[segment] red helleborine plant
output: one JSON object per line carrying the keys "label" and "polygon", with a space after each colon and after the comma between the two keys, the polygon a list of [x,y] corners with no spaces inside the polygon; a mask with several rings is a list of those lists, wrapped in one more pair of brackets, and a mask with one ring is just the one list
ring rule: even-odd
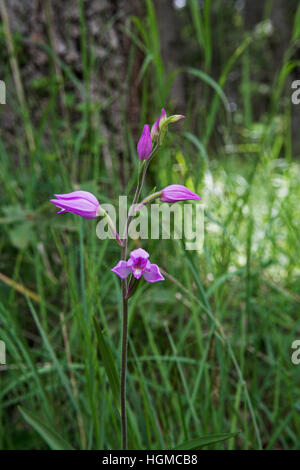
{"label": "red helleborine plant", "polygon": [[123,318],[121,380],[120,396],[121,408],[121,419],[122,445],[123,449],[127,449],[126,389],[127,352],[128,336],[128,299],[133,295],[137,288],[141,278],[150,283],[154,283],[165,280],[156,264],[151,264],[148,253],[142,247],[132,251],[127,261],[128,230],[135,212],[142,206],[158,198],[163,202],[172,203],[187,200],[201,200],[200,196],[194,193],[184,186],[176,184],[170,185],[159,191],[146,197],[142,202],[138,203],[147,170],[152,159],[161,146],[168,130],[168,125],[183,119],[184,115],[173,115],[168,117],[163,108],[159,117],[152,126],[151,131],[148,123],[144,127],[137,146],[137,154],[140,160],[140,165],[136,190],[132,205],[136,209],[130,212],[125,227],[124,234],[120,237],[113,222],[105,210],[101,208],[99,201],[94,195],[86,191],[76,191],[64,194],[57,194],[49,201],[60,209],[58,214],[69,212],[87,219],[92,219],[103,216],[107,218],[108,225],[116,241],[121,247],[121,259],[112,270],[115,274],[121,278],[122,286],[122,314]]}

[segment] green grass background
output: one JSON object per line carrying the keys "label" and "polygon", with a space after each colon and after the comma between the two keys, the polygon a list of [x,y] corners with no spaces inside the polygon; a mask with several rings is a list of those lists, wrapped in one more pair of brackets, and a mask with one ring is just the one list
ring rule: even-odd
{"label": "green grass background", "polygon": [[[268,38],[268,9],[272,2],[266,2],[264,23],[248,34],[240,25],[236,47],[225,47],[220,53],[219,74],[212,74],[212,58],[216,48],[220,47],[218,23],[212,25],[210,14],[213,2],[207,0],[200,11],[195,0],[188,0],[189,32],[203,65],[200,69],[192,66],[168,72],[162,59],[156,14],[152,2],[148,0],[143,3],[143,16],[129,20],[126,30],[130,43],[127,84],[128,91],[134,78],[132,63],[137,52],[144,57],[140,71],[141,107],[139,127],[157,118],[163,105],[167,111],[186,114],[186,120],[170,130],[164,146],[153,162],[144,192],[173,183],[184,184],[201,195],[205,206],[205,238],[203,252],[187,252],[179,240],[150,240],[141,244],[170,276],[164,283],[142,287],[129,303],[128,419],[129,448],[168,449],[190,440],[239,431],[235,437],[212,446],[217,449],[300,449],[300,415],[299,368],[291,363],[291,343],[300,337],[299,304],[300,300],[299,229],[300,169],[298,156],[293,151],[290,76],[299,66],[294,54],[300,39],[300,9],[295,10],[289,45],[269,87],[269,98],[264,112],[257,116],[253,105],[260,100],[262,82],[253,78],[253,67]],[[109,172],[103,158],[104,137],[96,130],[102,115],[102,104],[90,101],[89,82],[97,64],[85,33],[84,2],[81,6],[81,41],[84,76],[81,81],[64,63],[57,62],[62,77],[57,77],[50,45],[45,46],[53,62],[52,72],[41,85],[50,98],[38,124],[32,122],[28,94],[23,98],[17,90],[6,98],[21,118],[12,140],[0,137],[0,339],[6,342],[7,366],[0,366],[0,448],[5,449],[84,448],[91,449],[116,449],[120,447],[120,422],[118,408],[108,374],[109,367],[119,370],[120,361],[121,293],[119,279],[109,271],[119,260],[119,249],[112,241],[99,241],[95,234],[96,222],[83,220],[71,215],[57,216],[49,201],[53,193],[68,192],[78,187],[95,193],[100,201],[117,203],[119,194],[133,193],[137,168],[136,141],[127,123],[128,109],[122,105],[123,136],[110,135],[109,144],[112,167]],[[173,82],[180,73],[191,80],[185,109],[178,109],[169,95]],[[78,104],[68,93],[64,116],[60,111],[60,79],[81,91],[83,100]],[[236,112],[230,112],[227,95],[228,78],[235,71],[241,75],[236,93],[239,105]],[[98,352],[94,316],[103,333],[102,354]],[[4,49],[9,50],[10,39],[2,23],[1,42]],[[116,139],[121,139],[124,152],[120,163],[116,148]],[[5,73],[11,80],[11,65],[8,60]],[[195,106],[199,86],[201,90],[201,104]],[[139,241],[130,241],[130,248],[141,246]],[[125,188],[120,181],[120,171],[126,181]],[[74,112],[79,119],[71,121]],[[12,41],[23,41],[12,36]]]}

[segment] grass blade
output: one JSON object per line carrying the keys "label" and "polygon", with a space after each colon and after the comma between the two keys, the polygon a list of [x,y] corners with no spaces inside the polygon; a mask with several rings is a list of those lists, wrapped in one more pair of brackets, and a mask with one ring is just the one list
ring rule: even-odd
{"label": "grass blade", "polygon": [[99,326],[95,317],[93,317],[94,324],[100,353],[103,363],[104,368],[117,406],[118,410],[120,410],[120,381],[116,366],[115,365],[115,361],[110,347],[106,341]]}
{"label": "grass blade", "polygon": [[221,442],[236,436],[238,432],[234,433],[216,434],[206,436],[189,441],[188,441],[177,446],[172,450],[196,450],[216,443]]}
{"label": "grass blade", "polygon": [[72,446],[55,431],[41,421],[39,418],[35,417],[26,410],[20,407],[18,407],[19,410],[26,422],[34,428],[49,446],[53,450],[75,450]]}

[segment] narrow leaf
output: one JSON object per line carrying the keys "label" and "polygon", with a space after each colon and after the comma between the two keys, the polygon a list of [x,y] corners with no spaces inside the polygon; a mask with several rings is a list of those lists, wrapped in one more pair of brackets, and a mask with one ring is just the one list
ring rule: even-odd
{"label": "narrow leaf", "polygon": [[239,433],[237,432],[233,433],[209,435],[189,441],[183,443],[175,447],[173,450],[195,450],[213,444],[226,440],[235,436]]}
{"label": "narrow leaf", "polygon": [[118,410],[120,410],[120,381],[112,351],[109,345],[105,339],[95,317],[93,318],[100,354],[107,377],[113,394]]}
{"label": "narrow leaf", "polygon": [[18,408],[23,417],[27,423],[33,427],[49,446],[53,450],[74,450],[74,448],[66,441],[55,431],[41,421],[39,418],[35,417],[27,411],[19,406]]}

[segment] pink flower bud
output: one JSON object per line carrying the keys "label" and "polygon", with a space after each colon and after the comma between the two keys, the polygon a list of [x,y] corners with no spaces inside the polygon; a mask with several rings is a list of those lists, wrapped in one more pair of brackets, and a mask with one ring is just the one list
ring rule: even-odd
{"label": "pink flower bud", "polygon": [[184,186],[182,185],[174,184],[169,186],[168,186],[161,191],[161,195],[160,199],[162,202],[166,202],[173,203],[178,201],[189,200],[201,200],[200,196],[194,193]]}
{"label": "pink flower bud", "polygon": [[141,160],[147,160],[149,157],[152,151],[152,142],[151,138],[149,125],[145,125],[143,129],[143,131],[139,141],[137,145],[137,151],[138,155]]}
{"label": "pink flower bud", "polygon": [[96,197],[92,194],[86,191],[75,191],[67,194],[55,195],[56,199],[51,199],[50,202],[54,204],[61,209],[57,214],[68,212],[78,215],[87,219],[97,218],[101,214],[101,210],[100,205]]}
{"label": "pink flower bud", "polygon": [[160,128],[160,124],[164,122],[166,120],[167,116],[165,111],[163,107],[161,110],[161,114],[160,116],[153,125],[151,129],[151,135],[152,141],[156,141],[159,135]]}

